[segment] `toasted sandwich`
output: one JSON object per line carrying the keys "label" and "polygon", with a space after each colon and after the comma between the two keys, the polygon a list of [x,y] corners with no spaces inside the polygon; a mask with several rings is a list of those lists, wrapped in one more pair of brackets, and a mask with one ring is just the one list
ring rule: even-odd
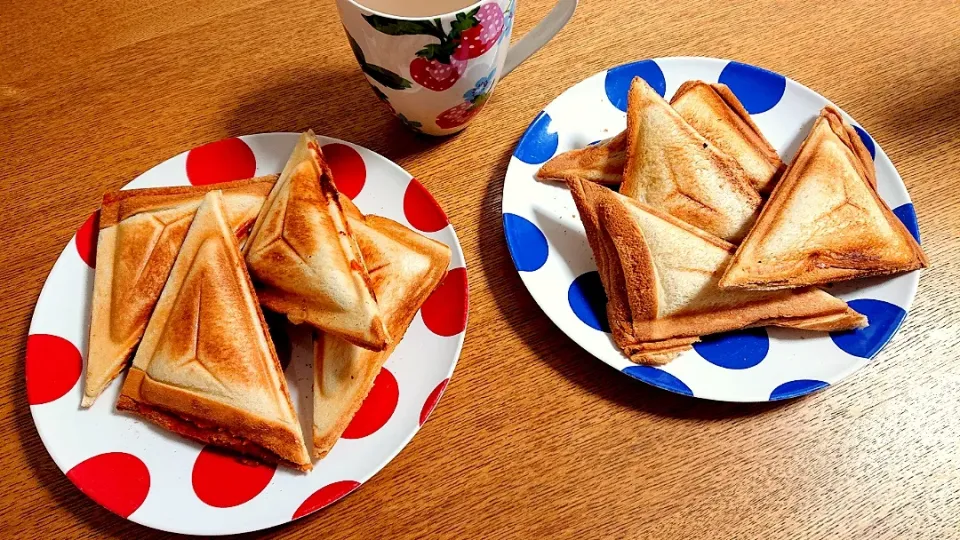
{"label": "toasted sandwich", "polygon": [[140,340],[198,206],[206,193],[214,189],[222,189],[226,220],[240,241],[245,239],[266,197],[276,180],[276,175],[209,186],[138,189],[105,193],[102,201],[87,361],[82,406],[89,407],[126,365],[134,348]]}
{"label": "toasted sandwich", "polygon": [[731,242],[737,242],[746,234],[756,217],[763,201],[737,162],[705,139],[669,106],[642,78],[635,77],[628,94],[627,128],[627,158],[620,193],[665,212],[709,233]]}
{"label": "toasted sandwich", "polygon": [[365,399],[382,367],[406,331],[418,310],[446,275],[452,252],[446,245],[427,238],[389,219],[376,216],[363,216],[348,200],[344,200],[344,209],[368,267],[375,292],[390,334],[395,340],[387,350],[376,352],[359,347],[331,334],[318,333],[315,343],[315,355],[313,456],[320,459],[327,454],[347,427]]}
{"label": "toasted sandwich", "polygon": [[[674,110],[701,135],[721,151],[736,160],[743,169],[747,178],[760,193],[769,194],[775,181],[785,167],[776,152],[760,131],[733,92],[725,85],[717,83],[709,84],[702,81],[687,81],[677,90],[670,103]],[[588,147],[562,153],[551,159],[540,168],[535,176],[542,180],[567,180],[573,178],[581,178],[607,185],[620,184],[626,159],[626,131],[614,137]]]}
{"label": "toasted sandwich", "polygon": [[695,80],[683,83],[670,102],[675,111],[700,134],[723,152],[735,159],[744,170],[747,178],[758,192],[769,195],[779,174],[783,172],[784,165],[776,151],[759,130],[744,107],[729,88],[723,84],[710,84]]}
{"label": "toasted sandwich", "polygon": [[384,350],[390,344],[390,337],[380,313],[364,262],[343,212],[332,175],[312,132],[302,135],[256,220],[248,242],[244,245],[244,254],[261,303],[272,311],[284,314],[295,324],[306,323],[327,333],[339,336],[352,343],[373,350]]}
{"label": "toasted sandwich", "polygon": [[614,137],[603,140],[593,145],[559,154],[546,162],[536,173],[537,178],[543,180],[569,180],[580,178],[606,185],[616,185],[622,182],[623,172],[626,161],[626,147],[627,139],[625,130]]}
{"label": "toasted sandwich", "polygon": [[301,470],[308,470],[312,467],[283,374],[235,237],[227,222],[220,191],[211,191],[204,198],[191,225],[155,308],[121,391],[116,408],[134,413],[169,430],[201,442],[227,448],[263,461],[282,464]]}
{"label": "toasted sandwich", "polygon": [[640,364],[660,364],[668,362],[690,347],[704,335],[750,327],[768,325],[827,331],[856,328],[866,325],[866,319],[838,299],[816,288],[774,292],[731,291],[719,289],[718,282],[735,249],[733,245],[653,207],[618,194],[604,187],[575,179],[568,183],[577,206],[608,298],[607,314],[614,340],[628,358]]}
{"label": "toasted sandwich", "polygon": [[720,282],[721,287],[768,289],[799,287],[920,269],[928,265],[927,258],[914,238],[878,195],[873,162],[857,133],[833,107],[824,109],[764,208],[756,224],[737,251],[732,262]]}

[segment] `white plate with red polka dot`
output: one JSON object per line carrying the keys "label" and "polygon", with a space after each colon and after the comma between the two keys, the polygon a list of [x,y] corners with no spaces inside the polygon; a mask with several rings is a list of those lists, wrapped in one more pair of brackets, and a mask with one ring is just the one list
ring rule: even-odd
{"label": "white plate with red polka dot", "polygon": [[[87,345],[90,300],[94,274],[97,229],[95,212],[82,226],[58,258],[40,294],[29,331],[26,356],[27,397],[38,432],[52,458],[74,484],[96,502],[123,517],[155,529],[190,534],[217,535],[258,530],[292,521],[321,509],[358,488],[403,449],[434,409],[452,374],[463,344],[467,314],[467,288],[465,263],[458,239],[444,212],[422,184],[396,164],[368,149],[327,137],[318,137],[341,192],[352,198],[362,212],[391,218],[451,247],[453,254],[448,275],[424,305],[395,351],[387,361],[366,401],[334,449],[307,474],[270,466],[243,463],[226,454],[170,434],[113,408],[123,379],[119,377],[89,410],[80,409],[81,378]],[[212,183],[280,172],[297,140],[297,133],[268,133],[232,138],[204,145],[163,162],[127,184],[123,189]],[[312,359],[309,333],[289,325],[289,342],[277,344],[281,355],[290,354],[285,375],[306,434],[312,417]]]}

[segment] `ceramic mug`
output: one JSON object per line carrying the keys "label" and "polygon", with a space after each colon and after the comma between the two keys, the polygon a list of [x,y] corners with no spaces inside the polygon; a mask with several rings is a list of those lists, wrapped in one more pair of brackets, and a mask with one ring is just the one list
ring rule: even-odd
{"label": "ceramic mug", "polygon": [[560,0],[541,22],[513,47],[509,46],[517,0],[481,0],[459,11],[427,17],[403,17],[376,12],[353,0],[336,0],[348,40],[361,68],[379,99],[386,103],[403,124],[415,131],[432,135],[447,135],[463,130],[489,99],[497,82],[545,44],[567,23],[576,8],[577,0]]}

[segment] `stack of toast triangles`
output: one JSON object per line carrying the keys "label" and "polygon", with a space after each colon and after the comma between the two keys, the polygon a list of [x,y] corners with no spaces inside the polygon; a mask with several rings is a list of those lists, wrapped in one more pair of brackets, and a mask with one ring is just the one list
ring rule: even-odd
{"label": "stack of toast triangles", "polygon": [[291,403],[286,383],[236,240],[227,224],[219,190],[206,195],[195,216],[156,306],[122,389],[117,408],[135,413],[181,435],[236,450],[267,461],[283,463],[299,469],[311,468],[298,419]]}
{"label": "stack of toast triangles", "polygon": [[628,93],[627,129],[616,137],[587,148],[560,154],[543,165],[536,175],[542,179],[585,179],[607,184],[621,183],[620,193],[655,207],[728,241],[737,242],[746,234],[756,217],[763,200],[761,194],[770,190],[783,163],[730,90],[724,85],[691,81],[683,84],[669,104],[641,78],[635,78]]}
{"label": "stack of toast triangles", "polygon": [[[593,147],[560,154],[546,163],[536,174],[540,179],[563,179],[568,183],[579,211],[608,296],[607,313],[615,342],[634,362],[666,363],[704,335],[752,326],[770,325],[829,331],[865,326],[866,319],[832,296],[812,286],[849,279],[914,270],[928,265],[920,246],[877,194],[873,161],[855,129],[832,107],[824,108],[793,162],[787,169],[732,92],[722,85],[691,81],[682,85],[669,105],[639,77],[630,84],[626,131]],[[615,184],[620,170],[619,194],[598,184]],[[761,193],[771,194],[765,203]]]}
{"label": "stack of toast triangles", "polygon": [[405,333],[416,313],[445,276],[452,253],[446,245],[427,238],[389,219],[377,216],[363,216],[349,200],[343,198],[343,207],[367,267],[383,318],[394,341],[385,351],[373,351],[359,347],[333,334],[319,332],[315,341],[314,420],[313,437],[315,458],[322,458],[340,437],[368,394],[381,368]]}
{"label": "stack of toast triangles", "polygon": [[221,189],[225,216],[229,226],[241,241],[245,238],[276,178],[272,176],[219,184],[215,186],[156,188],[110,192],[103,197],[101,209],[88,355],[82,405],[88,407],[123,369],[141,337],[182,244],[194,215],[205,194],[214,189]]}
{"label": "stack of toast triangles", "polygon": [[366,348],[383,351],[390,341],[358,248],[344,216],[332,175],[311,132],[301,137],[258,217],[244,250],[247,264],[256,283],[259,300],[269,309],[286,315],[294,323],[304,322]]}
{"label": "stack of toast triangles", "polygon": [[837,330],[862,326],[867,321],[843,302],[816,288],[779,292],[727,291],[719,288],[719,278],[734,254],[735,246],[663,212],[590,182],[571,180],[569,185],[585,228],[608,299],[607,314],[614,340],[627,356],[638,363],[660,364],[671,360],[705,335],[753,326],[772,325],[817,330]]}
{"label": "stack of toast triangles", "polygon": [[424,301],[443,280],[450,260],[450,248],[385,218],[362,215],[348,199],[341,198],[312,131],[301,136],[281,175],[212,186],[137,190],[106,194],[102,210],[90,344],[83,405],[88,407],[124,366],[135,347],[134,362],[123,385],[117,406],[184,436],[239,452],[256,459],[308,471],[312,465],[260,304],[298,323],[309,324],[316,332],[315,456],[322,457],[339,437],[370,390],[376,376]]}

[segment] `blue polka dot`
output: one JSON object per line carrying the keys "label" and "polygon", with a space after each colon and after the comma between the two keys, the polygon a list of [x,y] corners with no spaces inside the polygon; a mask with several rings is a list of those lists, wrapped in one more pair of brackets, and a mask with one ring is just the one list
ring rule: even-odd
{"label": "blue polka dot", "polygon": [[868,326],[864,328],[840,332],[831,332],[831,338],[838,347],[849,354],[863,358],[872,358],[892,337],[904,320],[906,313],[903,309],[895,305],[884,301],[872,299],[861,299],[847,302],[851,308],[866,316],[868,320]]}
{"label": "blue polka dot", "polygon": [[912,203],[906,203],[893,210],[893,212],[900,220],[917,241],[919,244],[920,242],[919,227],[914,207]]}
{"label": "blue polka dot", "polygon": [[583,322],[592,328],[606,332],[611,332],[606,314],[606,308],[607,298],[598,271],[592,271],[581,275],[572,282],[568,291],[568,301],[575,315]]}
{"label": "blue polka dot", "polygon": [[875,144],[871,136],[863,129],[859,126],[854,125],[853,127],[860,137],[863,143],[869,152],[872,158],[876,159],[875,158],[876,151]]}
{"label": "blue polka dot", "polygon": [[749,113],[754,114],[765,112],[773,108],[782,98],[785,92],[786,82],[785,76],[750,65],[737,62],[730,62],[724,68],[719,77],[719,82],[728,86],[734,93]]}
{"label": "blue polka dot", "polygon": [[521,138],[514,153],[515,157],[528,164],[539,164],[547,161],[556,153],[559,139],[557,132],[551,130],[551,117],[545,111],[541,111],[527,129]]}
{"label": "blue polka dot", "polygon": [[604,82],[605,92],[608,99],[617,109],[626,112],[627,108],[627,96],[632,80],[636,77],[642,77],[659,95],[664,96],[666,88],[665,78],[663,72],[658,64],[652,60],[645,60],[618,66],[607,71]]}
{"label": "blue polka dot", "polygon": [[638,365],[626,367],[623,371],[626,375],[645,382],[659,388],[687,396],[693,396],[692,390],[675,376],[655,367]]}
{"label": "blue polka dot", "polygon": [[694,349],[705,359],[712,364],[729,369],[746,369],[758,365],[766,356],[769,350],[769,340],[765,328],[754,328],[727,333],[704,336],[701,341],[694,344]]}
{"label": "blue polka dot", "polygon": [[770,401],[789,399],[801,396],[829,386],[826,382],[815,380],[803,379],[786,382],[778,386],[771,392]]}
{"label": "blue polka dot", "polygon": [[511,213],[503,213],[503,223],[507,245],[516,268],[520,271],[534,271],[543,266],[547,259],[549,250],[546,238],[542,231],[535,225],[527,219]]}

